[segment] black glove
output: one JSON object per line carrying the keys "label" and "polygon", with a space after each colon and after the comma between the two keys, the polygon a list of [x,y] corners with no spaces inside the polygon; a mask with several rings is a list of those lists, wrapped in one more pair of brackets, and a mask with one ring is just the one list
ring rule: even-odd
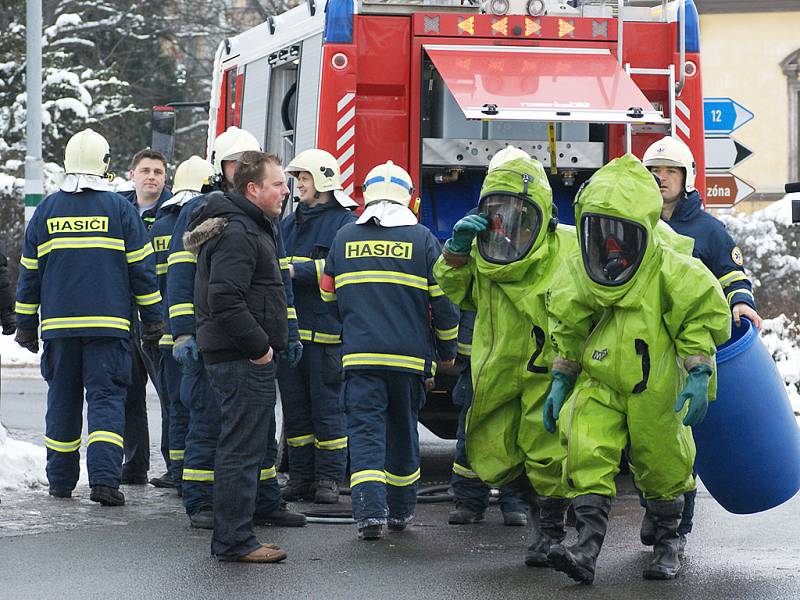
{"label": "black glove", "polygon": [[2,335],[13,335],[16,331],[16,315],[12,307],[4,310],[0,314],[0,323],[2,323]]}
{"label": "black glove", "polygon": [[164,334],[164,322],[159,322],[154,324],[144,324],[142,328],[142,345],[144,349],[152,351],[158,350],[158,345],[161,338]]}
{"label": "black glove", "polygon": [[21,329],[16,331],[15,342],[24,348],[37,355],[39,350],[38,335],[36,330],[23,330]]}

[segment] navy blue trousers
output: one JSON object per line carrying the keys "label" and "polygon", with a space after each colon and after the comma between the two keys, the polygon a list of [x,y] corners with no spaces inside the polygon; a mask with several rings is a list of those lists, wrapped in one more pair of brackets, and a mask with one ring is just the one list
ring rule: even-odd
{"label": "navy blue trousers", "polygon": [[169,471],[177,489],[181,491],[186,438],[189,420],[189,411],[181,399],[182,375],[180,365],[173,359],[171,347],[162,347],[160,350],[161,354],[159,379],[162,387],[162,396],[166,403],[168,411],[166,416],[162,410],[162,425],[166,419],[169,428],[168,435],[168,445]]}
{"label": "navy blue trousers", "polygon": [[324,480],[341,481],[345,476],[347,457],[347,438],[345,414],[341,399],[341,346],[337,344],[320,344],[306,341],[301,362],[294,369],[283,363],[278,366],[278,376],[284,420],[284,427],[289,453],[289,477],[295,481],[317,481]]}
{"label": "navy blue trousers", "polygon": [[208,374],[201,357],[198,369],[191,371],[187,370],[183,372],[180,390],[180,400],[189,416],[185,442],[184,459],[182,467],[182,501],[187,514],[194,514],[200,511],[213,509],[214,469],[216,450],[220,427],[220,415],[219,404],[213,393]]}
{"label": "navy blue trousers", "polygon": [[419,440],[417,427],[418,415],[425,401],[424,376],[395,370],[346,370],[343,391],[347,417],[351,467],[350,487],[354,518],[359,529],[369,525],[392,523],[407,523],[412,519],[416,505],[417,483],[420,476]]}
{"label": "navy blue trousers", "polygon": [[90,486],[101,485],[116,488],[120,485],[123,455],[123,437],[125,413],[125,396],[131,373],[131,350],[129,339],[110,337],[72,337],[44,341],[44,351],[41,363],[41,372],[48,385],[45,442],[47,449],[47,475],[50,486],[60,490],[73,490],[79,478],[79,452],[81,438],[84,389],[87,404],[88,428],[87,463]]}
{"label": "navy blue trousers", "polygon": [[220,405],[221,423],[214,470],[215,485],[214,498],[214,528],[211,547],[212,554],[222,560],[233,560],[261,547],[253,531],[253,517],[275,511],[282,503],[274,464],[277,448],[275,437],[275,412],[276,394],[274,361],[264,365],[255,365],[247,359],[206,365],[212,387]]}
{"label": "navy blue trousers", "polygon": [[[458,422],[456,449],[451,480],[455,502],[469,510],[478,513],[484,512],[489,507],[490,489],[471,468],[466,451],[466,438],[465,423],[467,414],[472,402],[473,393],[470,366],[468,362],[462,370],[452,392],[453,401],[456,406],[460,406]],[[528,508],[526,503],[509,490],[508,486],[501,486],[499,499],[502,512],[527,512]]]}

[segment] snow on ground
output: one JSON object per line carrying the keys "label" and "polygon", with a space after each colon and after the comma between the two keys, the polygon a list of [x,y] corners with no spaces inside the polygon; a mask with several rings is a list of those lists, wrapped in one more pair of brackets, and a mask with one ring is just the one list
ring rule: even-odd
{"label": "snow on ground", "polygon": [[0,424],[0,490],[7,491],[47,488],[47,481],[45,472],[46,454],[45,448],[28,442],[13,440],[4,427]]}
{"label": "snow on ground", "polygon": [[21,347],[13,340],[13,336],[0,336],[0,357],[3,367],[33,367],[38,369],[41,353],[41,347],[39,354],[35,355],[29,351]]}

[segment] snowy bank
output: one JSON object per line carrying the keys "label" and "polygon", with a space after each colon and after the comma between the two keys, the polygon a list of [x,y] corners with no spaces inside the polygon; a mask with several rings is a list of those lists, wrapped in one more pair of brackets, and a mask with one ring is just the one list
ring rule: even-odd
{"label": "snowy bank", "polygon": [[0,490],[5,491],[46,488],[47,482],[45,471],[46,457],[46,448],[11,438],[4,427],[0,424]]}

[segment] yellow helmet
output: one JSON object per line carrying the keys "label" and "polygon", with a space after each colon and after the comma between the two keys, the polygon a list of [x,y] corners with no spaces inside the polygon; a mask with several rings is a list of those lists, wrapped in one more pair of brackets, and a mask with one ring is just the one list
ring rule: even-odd
{"label": "yellow helmet", "polygon": [[227,160],[238,160],[242,153],[246,151],[261,151],[260,144],[252,134],[247,131],[237,127],[231,126],[214,140],[211,159],[216,174],[222,174],[222,161]]}
{"label": "yellow helmet", "polygon": [[689,193],[695,190],[696,167],[693,155],[688,146],[675,137],[667,136],[653,144],[647,149],[642,160],[644,166],[648,168],[656,166],[670,166],[683,168],[685,172],[685,191]]}
{"label": "yellow helmet", "polygon": [[200,192],[203,186],[210,183],[214,175],[214,170],[211,164],[207,161],[199,156],[194,155],[182,162],[176,169],[173,183],[172,192],[175,193],[182,191],[191,191]]}
{"label": "yellow helmet", "polygon": [[300,153],[292,159],[289,165],[285,168],[285,172],[296,176],[301,172],[310,172],[317,192],[332,192],[338,203],[346,208],[353,208],[359,205],[342,191],[340,168],[335,157],[325,150],[317,149],[309,149]]}
{"label": "yellow helmet", "polygon": [[408,208],[414,189],[410,176],[406,171],[389,160],[387,163],[376,166],[369,172],[362,187],[365,205],[384,200],[398,203]]}
{"label": "yellow helmet", "polygon": [[67,143],[65,151],[65,173],[70,174],[84,174],[102,176],[106,174],[110,160],[110,150],[108,142],[103,136],[89,128],[88,128],[73,135]]}
{"label": "yellow helmet", "polygon": [[531,159],[530,155],[525,151],[512,145],[508,145],[508,146],[497,152],[492,158],[489,163],[488,172],[490,172],[502,165],[510,161],[521,158],[526,159]]}

